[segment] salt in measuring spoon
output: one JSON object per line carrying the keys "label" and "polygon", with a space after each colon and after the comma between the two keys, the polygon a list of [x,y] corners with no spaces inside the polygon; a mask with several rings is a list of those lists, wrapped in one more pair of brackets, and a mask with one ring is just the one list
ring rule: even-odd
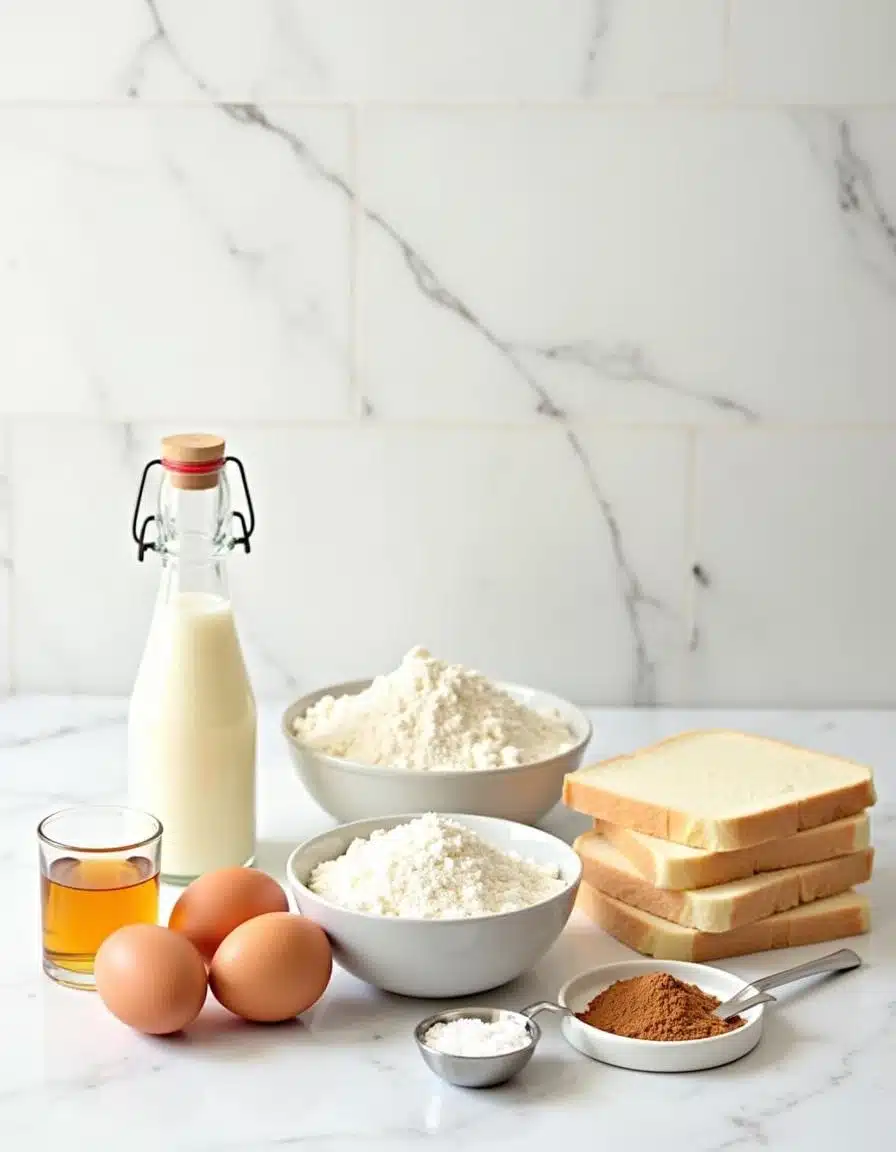
{"label": "salt in measuring spoon", "polygon": [[[534,1016],[544,1011],[556,1012],[562,1015],[570,1015],[569,1010],[551,1002],[541,1000],[519,1011],[491,1008],[461,1008],[439,1013],[426,1018],[416,1026],[414,1034],[418,1048],[425,1062],[434,1073],[453,1085],[476,1088],[497,1086],[511,1079],[528,1064],[542,1035]],[[431,1027],[439,1023],[446,1024],[459,1019],[477,1019],[487,1023],[512,1022],[522,1026],[529,1040],[526,1045],[511,1052],[494,1055],[464,1056],[444,1052],[427,1044],[424,1038]]]}

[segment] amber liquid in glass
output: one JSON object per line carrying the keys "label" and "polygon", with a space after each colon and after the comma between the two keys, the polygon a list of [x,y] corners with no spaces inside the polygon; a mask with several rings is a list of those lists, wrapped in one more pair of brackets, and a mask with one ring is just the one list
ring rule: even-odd
{"label": "amber liquid in glass", "polygon": [[122,926],[134,923],[157,923],[159,895],[159,876],[149,859],[138,855],[125,859],[61,857],[50,865],[50,875],[41,877],[43,948],[46,959],[59,968],[76,974],[92,974],[96,951],[105,938]]}

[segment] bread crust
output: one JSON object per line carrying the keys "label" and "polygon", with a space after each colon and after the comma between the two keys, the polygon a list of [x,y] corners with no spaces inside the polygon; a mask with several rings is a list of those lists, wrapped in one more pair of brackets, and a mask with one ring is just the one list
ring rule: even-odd
{"label": "bread crust", "polygon": [[664,857],[629,829],[595,818],[593,829],[620,850],[635,869],[655,887],[673,890],[700,889],[768,872],[826,860],[868,848],[870,841],[868,815],[862,814],[806,830],[789,837],[727,852],[702,851],[701,856],[688,859]]}
{"label": "bread crust", "polygon": [[[747,815],[717,820],[632,798],[624,797],[600,787],[598,774],[582,769],[564,777],[563,804],[579,812],[653,836],[689,846],[718,851],[732,851],[791,836],[800,831],[823,825],[859,812],[875,803],[876,798],[869,768],[852,761],[832,757],[868,772],[868,778],[802,800],[781,803]],[[691,730],[669,737],[649,747],[653,750],[696,737],[720,733],[742,736],[759,741],[804,751],[794,744],[727,730]],[[642,749],[603,761],[600,766],[630,762],[649,749]]]}
{"label": "bread crust", "polygon": [[840,893],[870,879],[873,862],[873,850],[869,848],[846,856],[766,874],[759,878],[734,882],[739,891],[715,899],[712,889],[674,891],[659,889],[631,871],[617,867],[603,856],[589,851],[589,843],[595,843],[594,834],[585,834],[573,845],[583,862],[583,881],[605,894],[653,915],[702,932],[724,933],[797,906]]}
{"label": "bread crust", "polygon": [[665,931],[662,921],[601,893],[586,883],[581,883],[576,907],[605,931],[634,950],[659,959],[704,962],[773,949],[828,941],[863,934],[870,930],[871,918],[868,901],[854,892],[848,894],[853,898],[832,908],[819,901],[817,915],[795,917],[792,910],[724,933],[707,934],[675,926],[672,932]]}

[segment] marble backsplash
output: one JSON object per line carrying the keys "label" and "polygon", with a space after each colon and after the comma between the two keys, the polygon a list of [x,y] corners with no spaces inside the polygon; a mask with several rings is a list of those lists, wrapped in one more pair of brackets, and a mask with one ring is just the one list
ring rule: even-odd
{"label": "marble backsplash", "polygon": [[128,529],[139,470],[167,430],[219,429],[248,468],[260,518],[253,554],[231,562],[238,612],[259,693],[280,695],[390,667],[411,644],[591,703],[891,705],[896,701],[896,548],[889,510],[896,504],[896,4],[885,0],[195,0],[4,0],[0,13],[0,681],[12,691],[127,692],[134,675],[158,576],[153,560],[138,566]]}

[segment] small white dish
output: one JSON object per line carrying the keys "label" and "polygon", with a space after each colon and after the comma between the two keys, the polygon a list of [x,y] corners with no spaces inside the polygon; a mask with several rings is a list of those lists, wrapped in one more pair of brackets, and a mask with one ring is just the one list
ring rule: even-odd
{"label": "small white dish", "polygon": [[508,768],[425,772],[366,764],[326,754],[302,742],[293,730],[293,722],[324,696],[356,695],[371,685],[370,679],[339,684],[318,690],[294,702],[283,714],[282,728],[297,775],[317,804],[337,821],[350,822],[397,813],[460,812],[533,824],[549,812],[561,798],[564,776],[580,767],[593,727],[585,715],[564,699],[516,684],[502,683],[498,685],[528,707],[556,711],[570,728],[570,747],[547,759]]}
{"label": "small white dish", "polygon": [[[730,1032],[706,1039],[685,1041],[649,1041],[618,1036],[587,1025],[573,1016],[563,1016],[561,1027],[565,1039],[582,1054],[601,1062],[633,1070],[656,1072],[681,1072],[712,1068],[732,1062],[747,1054],[758,1044],[762,1034],[764,1004],[744,1012],[745,1024]],[[578,975],[564,984],[558,995],[558,1004],[574,1013],[582,1012],[597,995],[613,983],[656,972],[663,972],[699,987],[724,1002],[745,989],[743,978],[710,966],[685,962],[641,960],[605,965]]]}
{"label": "small white dish", "polygon": [[287,879],[300,913],[320,924],[331,940],[335,959],[344,969],[373,986],[402,995],[427,998],[469,996],[503,985],[533,967],[558,938],[570,917],[581,877],[581,861],[566,843],[543,831],[501,819],[452,814],[450,818],[465,825],[495,848],[558,867],[564,886],[550,898],[520,910],[486,916],[452,919],[421,919],[388,917],[353,911],[324,900],[305,886],[315,865],[342,855],[355,838],[367,838],[376,829],[388,829],[413,819],[413,815],[401,815],[361,821],[337,827],[298,846],[289,857],[286,869]]}

